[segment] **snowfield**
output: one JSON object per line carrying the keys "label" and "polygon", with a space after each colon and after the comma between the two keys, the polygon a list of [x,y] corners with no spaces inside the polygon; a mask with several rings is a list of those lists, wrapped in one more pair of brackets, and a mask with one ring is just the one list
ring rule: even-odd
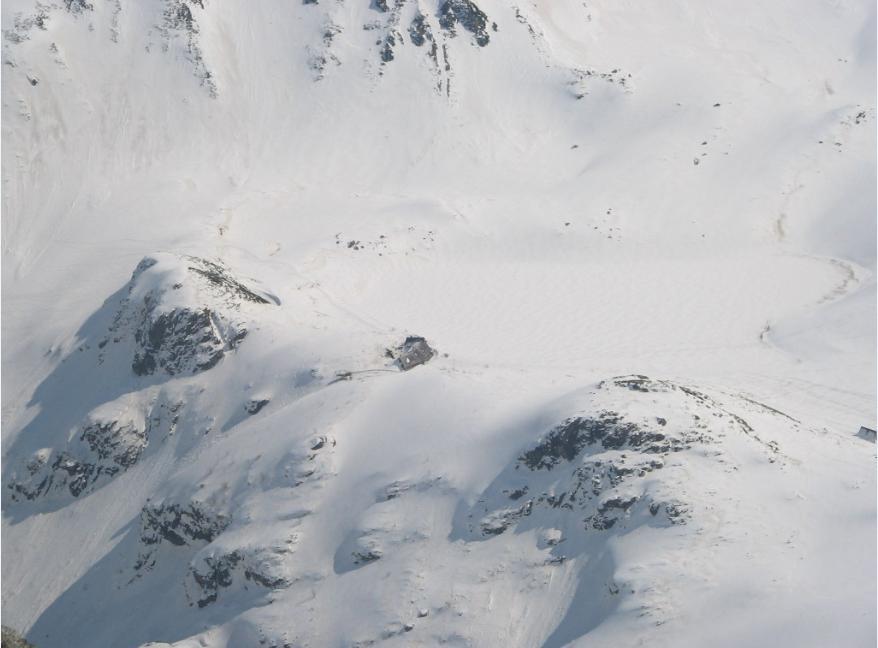
{"label": "snowfield", "polygon": [[437,646],[867,647],[876,645],[876,445],[860,426],[876,429],[876,9],[866,0],[683,1],[533,0],[8,0],[3,3],[2,434],[2,618],[38,648]]}

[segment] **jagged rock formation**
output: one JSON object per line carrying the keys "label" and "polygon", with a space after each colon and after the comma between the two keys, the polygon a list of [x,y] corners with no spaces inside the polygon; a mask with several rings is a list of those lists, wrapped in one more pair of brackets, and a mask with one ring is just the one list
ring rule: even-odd
{"label": "jagged rock formation", "polygon": [[247,413],[251,415],[257,414],[260,411],[270,402],[270,399],[252,399],[245,403],[244,408]]}
{"label": "jagged rock formation", "polygon": [[204,9],[203,0],[165,0],[162,22],[158,29],[162,39],[161,47],[164,52],[168,52],[174,43],[178,43],[183,54],[190,62],[193,67],[195,75],[212,98],[217,96],[217,87],[211,71],[206,64],[199,39],[199,29],[198,22],[193,12],[193,7],[197,6],[200,10]]}
{"label": "jagged rock formation", "polygon": [[170,375],[197,373],[212,368],[230,351],[236,348],[247,335],[247,324],[240,311],[245,304],[270,304],[269,300],[248,288],[231,276],[223,266],[208,260],[192,257],[169,255],[155,255],[140,262],[129,283],[128,294],[108,334],[99,344],[103,352],[108,344],[121,342],[127,334],[132,334],[136,345],[131,366],[136,375],[149,375],[160,371]]}
{"label": "jagged rock formation", "polygon": [[636,375],[602,381],[591,402],[597,409],[593,413],[568,418],[550,430],[536,443],[522,452],[515,462],[501,475],[480,504],[470,514],[469,532],[477,539],[498,535],[541,509],[564,511],[577,516],[583,531],[605,531],[619,524],[683,524],[692,511],[675,493],[656,488],[653,474],[666,468],[676,454],[691,452],[720,457],[722,439],[729,434],[744,435],[760,446],[768,461],[774,461],[778,451],[776,444],[763,443],[754,430],[742,417],[724,408],[704,393],[683,385]]}
{"label": "jagged rock formation", "polygon": [[250,546],[224,551],[205,550],[199,553],[190,565],[186,581],[186,586],[189,597],[198,607],[204,607],[217,601],[221,591],[248,582],[269,590],[287,588],[291,582],[291,576],[284,560],[293,553],[296,540],[293,536],[273,546]]}
{"label": "jagged rock formation", "polygon": [[281,523],[273,520],[254,534],[253,529],[261,524],[248,513],[241,514],[245,524],[234,525],[238,510],[234,503],[224,502],[224,492],[199,493],[199,499],[166,501],[144,506],[140,515],[139,549],[128,584],[149,578],[151,572],[161,569],[162,562],[169,559],[173,562],[183,556],[189,563],[181,578],[190,605],[205,607],[217,601],[225,590],[251,589],[255,585],[258,591],[284,589],[299,578],[305,566],[295,563],[294,556],[301,534],[305,533],[311,511],[307,503],[307,493],[321,487],[321,482],[331,476],[331,463],[335,440],[323,435],[308,439],[273,467],[272,483],[284,493],[283,498],[292,501],[302,500],[303,506]]}
{"label": "jagged rock formation", "polygon": [[48,448],[40,450],[25,463],[23,468],[14,472],[8,486],[14,501],[31,500],[58,492],[67,492],[75,498],[93,489],[98,483],[127,470],[137,462],[149,442],[144,419],[135,413],[120,419],[106,418],[106,414],[96,412],[94,416],[82,426],[66,449],[59,451]]}
{"label": "jagged rock formation", "polygon": [[230,518],[226,515],[215,511],[201,502],[192,501],[185,505],[174,503],[164,503],[146,506],[142,509],[140,519],[140,538],[145,547],[152,547],[166,541],[175,546],[191,545],[200,542],[210,542],[230,524]]}
{"label": "jagged rock formation", "polygon": [[[470,0],[444,0],[438,10],[439,22],[442,28],[452,36],[456,35],[456,29],[458,25],[473,35],[477,44],[482,47],[488,45],[490,38],[488,31],[488,17],[477,5]],[[496,23],[492,27],[496,32]]]}
{"label": "jagged rock formation", "polygon": [[220,590],[232,586],[237,576],[269,589],[283,587],[289,582],[282,573],[283,567],[279,557],[290,552],[294,539],[275,547],[243,547],[227,550],[209,547],[232,522],[231,517],[199,501],[191,501],[187,504],[167,503],[144,506],[140,518],[140,541],[142,549],[134,565],[134,574],[131,581],[141,578],[156,567],[160,549],[163,544],[177,548],[206,548],[195,555],[186,574],[188,592],[193,602],[201,608],[216,601]]}

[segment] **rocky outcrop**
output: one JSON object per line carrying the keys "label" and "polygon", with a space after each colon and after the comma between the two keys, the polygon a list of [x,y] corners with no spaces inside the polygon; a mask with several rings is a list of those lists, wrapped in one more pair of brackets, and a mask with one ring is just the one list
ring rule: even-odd
{"label": "rocky outcrop", "polygon": [[66,492],[76,498],[94,489],[100,482],[128,469],[137,462],[148,443],[145,423],[137,415],[117,420],[101,418],[97,415],[82,426],[66,449],[58,451],[49,448],[38,450],[19,470],[15,471],[8,485],[13,501],[31,500],[57,493]]}
{"label": "rocky outcrop", "polygon": [[110,479],[132,468],[142,457],[152,439],[162,439],[174,434],[184,407],[184,401],[161,396],[153,399],[145,409],[138,405],[136,397],[124,396],[93,410],[80,425],[67,443],[57,448],[42,448],[34,453],[12,472],[12,477],[7,485],[13,501],[20,501],[64,495],[80,498],[98,488]]}
{"label": "rocky outcrop", "polygon": [[148,504],[142,508],[140,516],[140,532],[139,536],[141,548],[134,565],[134,574],[131,580],[139,578],[154,568],[158,561],[159,549],[164,545],[171,547],[202,547],[217,538],[231,523],[231,517],[202,502],[193,500],[187,503],[164,502],[156,504]]}
{"label": "rocky outcrop", "polygon": [[587,446],[597,446],[605,450],[631,449],[648,454],[658,454],[679,451],[704,438],[696,432],[684,433],[679,437],[670,436],[659,429],[653,430],[645,429],[636,423],[626,421],[616,412],[602,412],[595,418],[586,418],[578,417],[567,420],[549,433],[540,443],[522,455],[520,461],[532,470],[543,469],[550,469],[562,461],[572,461]]}
{"label": "rocky outcrop", "polygon": [[67,11],[74,13],[81,13],[85,11],[91,11],[94,9],[93,5],[85,0],[64,0],[64,5]]}
{"label": "rocky outcrop", "polygon": [[226,268],[217,263],[201,258],[163,254],[144,258],[136,269],[129,284],[128,293],[107,335],[99,344],[103,356],[114,345],[133,337],[134,345],[131,365],[133,373],[143,376],[161,372],[169,375],[192,374],[212,368],[230,351],[236,349],[249,332],[243,312],[244,306],[270,304],[269,300],[235,279]]}
{"label": "rocky outcrop", "polygon": [[633,375],[602,381],[589,400],[594,411],[564,419],[521,453],[467,515],[467,533],[474,539],[494,537],[542,512],[553,511],[576,517],[581,532],[599,532],[642,524],[665,526],[685,524],[692,514],[691,506],[661,477],[675,454],[691,452],[701,456],[719,456],[722,439],[733,433],[748,437],[760,446],[771,463],[780,452],[775,443],[763,441],[749,423],[737,413],[728,410],[702,391],[677,383]]}
{"label": "rocky outcrop", "polygon": [[254,519],[252,510],[242,514],[246,528],[232,522],[238,515],[238,503],[227,499],[227,483],[213,489],[198,489],[197,499],[186,500],[172,499],[147,504],[141,511],[138,550],[129,582],[149,577],[149,573],[183,563],[188,566],[178,574],[191,606],[206,607],[222,598],[225,592],[249,592],[248,596],[261,596],[266,591],[289,587],[304,572],[311,573],[293,560],[304,527],[311,514],[309,495],[329,476],[335,440],[328,435],[302,438],[297,447],[291,448],[287,457],[277,458],[273,479],[266,475],[262,485],[269,490],[281,488],[287,501],[300,500],[302,505],[280,522],[274,519]]}
{"label": "rocky outcrop", "polygon": [[196,550],[186,574],[186,589],[192,604],[204,607],[216,601],[220,591],[238,582],[248,581],[270,590],[288,586],[290,582],[282,558],[292,552],[295,536],[271,545],[245,546],[232,548],[216,542],[232,522],[231,517],[200,501],[191,501],[185,504],[173,503],[149,504],[142,509],[140,519],[140,540],[141,550],[134,565],[134,575],[131,580],[139,579],[155,568],[159,560],[160,548]]}
{"label": "rocky outcrop", "polygon": [[231,520],[228,516],[213,510],[201,502],[193,501],[183,505],[175,503],[148,505],[142,509],[140,517],[140,541],[148,547],[167,542],[176,546],[192,545],[212,542],[229,524]]}
{"label": "rocky outcrop", "polygon": [[252,399],[246,402],[244,406],[245,411],[247,414],[254,415],[261,411],[265,406],[269,404],[270,400],[266,398],[262,399],[256,398],[257,399]]}
{"label": "rocky outcrop", "polygon": [[477,44],[483,47],[489,44],[490,38],[488,31],[488,19],[486,14],[474,3],[470,0],[444,0],[439,7],[438,14],[440,26],[452,36],[456,34],[456,29],[458,25],[473,35]]}
{"label": "rocky outcrop", "polygon": [[214,550],[209,547],[198,553],[190,564],[186,581],[186,591],[191,602],[199,607],[205,607],[217,601],[222,590],[249,583],[268,590],[288,588],[292,580],[285,564],[284,558],[293,552],[294,539],[289,542],[271,546],[248,546],[230,550]]}

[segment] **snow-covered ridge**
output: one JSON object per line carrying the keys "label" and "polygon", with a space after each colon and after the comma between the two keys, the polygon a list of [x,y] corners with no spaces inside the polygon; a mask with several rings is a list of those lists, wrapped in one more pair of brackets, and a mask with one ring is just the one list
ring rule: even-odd
{"label": "snow-covered ridge", "polygon": [[[119,298],[108,300],[104,311],[113,311],[107,331],[90,331],[99,338],[83,340],[70,364],[77,367],[70,371],[84,371],[84,365],[90,364],[95,372],[108,372],[111,380],[123,384],[132,382],[125,374],[129,372],[135,376],[193,374],[212,368],[247,337],[248,316],[254,315],[253,307],[271,304],[270,297],[258,294],[232,278],[222,266],[205,259],[160,253],[141,260]],[[68,434],[68,440],[41,425],[39,418],[31,424],[31,437],[52,439],[59,446],[39,448],[7,482],[13,500],[31,500],[62,491],[76,498],[136,464],[152,438],[174,434],[185,404],[183,400],[174,401],[158,394],[154,383],[101,404],[86,414],[84,421]],[[69,390],[72,386],[62,377],[61,389]],[[107,320],[109,312],[96,316]]]}

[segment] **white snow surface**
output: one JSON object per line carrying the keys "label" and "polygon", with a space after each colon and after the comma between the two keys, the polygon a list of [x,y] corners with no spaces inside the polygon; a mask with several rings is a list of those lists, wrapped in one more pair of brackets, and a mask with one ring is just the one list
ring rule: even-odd
{"label": "white snow surface", "polygon": [[[774,0],[630,2],[613,0],[141,0],[6,0],[2,7],[2,307],[2,619],[40,648],[416,646],[874,646],[876,642],[876,448],[858,429],[876,427],[876,9],[869,0]],[[408,336],[423,336],[437,352],[427,363],[403,372],[388,354]]]}

